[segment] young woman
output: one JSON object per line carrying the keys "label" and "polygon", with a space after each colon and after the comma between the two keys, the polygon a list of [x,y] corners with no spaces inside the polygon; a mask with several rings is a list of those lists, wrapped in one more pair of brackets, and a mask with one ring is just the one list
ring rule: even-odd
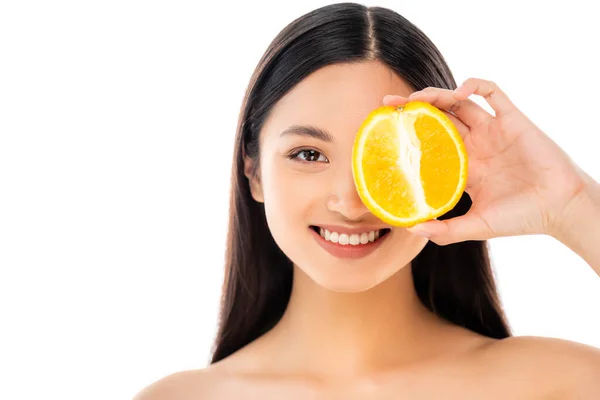
{"label": "young woman", "polygon": [[[517,108],[494,82],[469,78],[459,88],[439,51],[419,29],[392,10],[337,3],[314,11],[294,21],[277,36],[264,55],[251,79],[241,112],[235,144],[226,269],[220,325],[211,366],[202,370],[178,372],[150,385],[139,394],[138,399],[267,399],[349,398],[472,399],[600,398],[600,351],[592,347],[557,339],[512,336],[500,305],[484,240],[507,235],[548,234],[574,250],[600,275],[600,187]],[[455,209],[438,219],[405,230],[384,224],[368,211],[356,192],[351,169],[351,150],[356,131],[369,112],[383,104],[401,105],[410,100],[423,100],[447,111],[464,138],[469,157],[469,180],[465,194]],[[496,112],[492,116],[468,97],[482,95]]]}

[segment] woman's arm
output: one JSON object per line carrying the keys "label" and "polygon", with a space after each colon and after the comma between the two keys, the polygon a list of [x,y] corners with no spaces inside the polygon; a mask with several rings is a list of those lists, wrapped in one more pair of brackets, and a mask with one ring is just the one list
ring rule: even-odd
{"label": "woman's arm", "polygon": [[586,184],[585,188],[573,199],[565,210],[564,215],[557,224],[558,230],[552,236],[563,243],[586,261],[600,277],[600,184],[594,180],[588,175],[582,172],[585,178]]}

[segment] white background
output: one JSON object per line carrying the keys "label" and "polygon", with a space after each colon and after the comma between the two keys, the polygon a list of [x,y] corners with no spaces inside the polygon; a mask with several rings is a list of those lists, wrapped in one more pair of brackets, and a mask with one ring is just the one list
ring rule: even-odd
{"label": "white background", "polygon": [[[327,2],[306,0],[284,4],[261,1],[204,5],[199,1],[12,1],[0,4],[0,399],[129,399],[143,387],[176,370],[205,367],[215,331],[222,276],[232,143],[243,92],[255,65],[273,37],[291,20]],[[459,83],[471,75],[496,81],[514,101],[592,176],[600,180],[598,105],[600,89],[598,49],[600,30],[590,1],[571,1],[555,6],[542,2],[392,1],[364,2],[391,7],[423,29],[444,53]],[[548,237],[521,237],[492,240],[491,250],[503,301],[515,334],[561,337],[600,347],[600,280],[582,260],[560,243]]]}

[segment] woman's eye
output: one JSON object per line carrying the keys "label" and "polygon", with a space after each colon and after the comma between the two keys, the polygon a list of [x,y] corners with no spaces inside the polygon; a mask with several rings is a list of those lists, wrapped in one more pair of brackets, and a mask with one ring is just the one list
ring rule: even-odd
{"label": "woman's eye", "polygon": [[306,162],[328,162],[328,159],[323,155],[319,152],[315,150],[305,149],[306,150],[301,150],[295,153],[292,158],[297,159],[299,159]]}

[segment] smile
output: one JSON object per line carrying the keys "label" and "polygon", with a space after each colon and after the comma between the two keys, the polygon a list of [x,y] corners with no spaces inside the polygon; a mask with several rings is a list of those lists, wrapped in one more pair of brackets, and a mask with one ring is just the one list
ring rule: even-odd
{"label": "smile", "polygon": [[341,245],[345,245],[358,246],[356,245],[371,243],[386,235],[391,230],[387,229],[372,230],[359,233],[348,233],[331,231],[321,227],[311,226],[312,229],[327,241],[334,243],[338,243]]}
{"label": "smile", "polygon": [[332,255],[338,258],[361,258],[367,256],[380,246],[388,236],[390,229],[383,229],[367,230],[360,232],[355,231],[351,232],[340,232],[327,228],[316,226],[310,226],[310,231],[322,248]]}

